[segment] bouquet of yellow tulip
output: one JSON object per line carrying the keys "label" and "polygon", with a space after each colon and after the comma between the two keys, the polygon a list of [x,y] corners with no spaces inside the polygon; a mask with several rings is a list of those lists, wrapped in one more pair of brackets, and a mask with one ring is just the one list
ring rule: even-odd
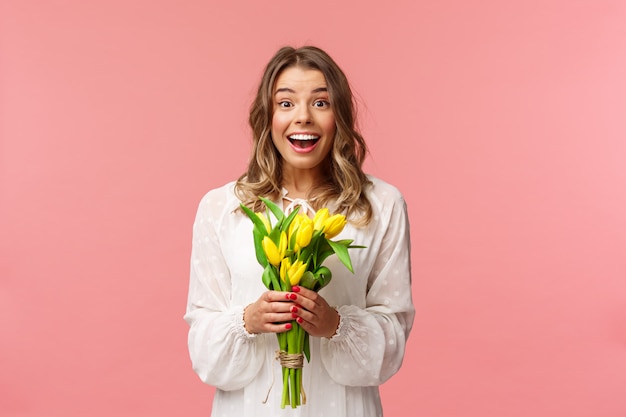
{"label": "bouquet of yellow tulip", "polygon": [[[340,214],[330,215],[328,208],[319,209],[312,220],[306,215],[298,213],[299,206],[287,216],[273,201],[260,197],[269,210],[264,213],[256,213],[242,204],[241,208],[253,222],[253,236],[257,261],[263,268],[262,281],[268,289],[278,291],[291,291],[292,286],[298,285],[318,292],[331,281],[332,275],[330,269],[322,265],[325,259],[333,254],[353,273],[348,248],[364,248],[352,244],[353,240],[349,239],[335,241],[331,240],[342,231],[347,222],[346,217]],[[303,357],[310,361],[310,355],[308,334],[294,320],[289,331],[277,334],[279,349],[278,356],[282,366],[283,387],[281,409],[290,404],[293,409],[306,402],[306,398],[302,385],[302,375]],[[274,215],[276,222],[272,225],[270,212]]]}

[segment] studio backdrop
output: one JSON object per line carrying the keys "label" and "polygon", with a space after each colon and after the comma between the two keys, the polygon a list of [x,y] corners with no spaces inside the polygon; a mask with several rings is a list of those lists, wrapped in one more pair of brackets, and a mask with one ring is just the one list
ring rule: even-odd
{"label": "studio backdrop", "polygon": [[192,225],[197,205],[206,192],[238,177],[245,169],[250,149],[248,110],[265,63],[281,45],[316,45],[328,51],[346,72],[359,101],[359,122],[370,149],[366,170],[397,186],[406,197],[411,222],[413,293],[417,314],[401,371],[382,387],[385,417],[624,417],[626,410],[626,3],[620,0],[335,1],[91,0],[2,0],[0,8],[0,413],[4,417],[150,417],[209,416],[213,391],[193,373],[186,348],[187,326],[182,319],[186,305]]}

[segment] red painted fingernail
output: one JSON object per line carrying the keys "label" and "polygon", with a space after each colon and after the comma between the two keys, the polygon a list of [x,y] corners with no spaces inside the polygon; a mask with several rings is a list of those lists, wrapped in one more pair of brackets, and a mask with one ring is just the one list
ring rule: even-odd
{"label": "red painted fingernail", "polygon": [[292,291],[297,293],[298,292],[300,291],[300,287],[296,286],[293,286],[292,289]]}
{"label": "red painted fingernail", "polygon": [[296,313],[298,312],[298,308],[296,306],[292,306],[290,310],[292,313]]}
{"label": "red painted fingernail", "polygon": [[286,329],[289,330],[293,327],[292,326],[290,323],[287,323],[285,326]]}
{"label": "red painted fingernail", "polygon": [[289,293],[289,297],[291,300],[295,300],[297,299],[297,295],[292,293],[290,295]]}
{"label": "red painted fingernail", "polygon": [[292,318],[297,319],[298,318],[297,314],[293,313],[292,314]]}
{"label": "red painted fingernail", "polygon": [[286,299],[290,299],[290,294],[288,293],[286,293],[285,296]]}
{"label": "red painted fingernail", "polygon": [[296,321],[300,324],[303,323],[303,319],[301,317],[297,317]]}

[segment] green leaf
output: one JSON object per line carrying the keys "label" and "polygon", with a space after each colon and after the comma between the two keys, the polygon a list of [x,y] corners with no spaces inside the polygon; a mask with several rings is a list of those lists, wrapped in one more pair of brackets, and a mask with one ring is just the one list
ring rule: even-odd
{"label": "green leaf", "polygon": [[257,229],[266,233],[266,228],[262,220],[250,209],[246,206],[242,204],[240,204],[240,206],[244,212],[250,219],[253,223],[256,229]]}
{"label": "green leaf", "polygon": [[281,231],[283,231],[287,232],[288,229],[293,220],[297,214],[299,210],[300,207],[298,206],[290,213],[288,217],[284,218],[282,222],[280,222],[280,227]]}
{"label": "green leaf", "polygon": [[277,245],[279,244],[281,229],[280,231],[279,223],[277,223],[277,224],[271,231],[268,236],[269,236],[272,241]]}
{"label": "green leaf", "polygon": [[330,269],[325,266],[321,266],[314,274],[316,279],[319,286],[318,290],[324,287],[329,284],[332,278],[332,273]]}
{"label": "green leaf", "polygon": [[322,250],[326,240],[321,230],[318,235],[317,231],[314,235],[315,239],[311,241],[312,252],[313,266],[321,265],[321,261],[318,259],[320,251],[320,246],[322,246]]}
{"label": "green leaf", "polygon": [[317,263],[318,265],[322,264],[325,260],[327,258],[334,253],[335,253],[333,249],[329,247],[329,249],[323,252],[319,251],[318,250],[317,259]]}
{"label": "green leaf", "polygon": [[315,291],[316,289],[317,281],[315,277],[311,271],[305,271],[300,281],[299,286]]}
{"label": "green leaf", "polygon": [[283,281],[281,278],[280,283],[281,287],[280,291],[289,292],[293,289],[292,288],[288,272],[286,272],[285,274],[285,278]]}
{"label": "green leaf", "polygon": [[319,243],[318,244],[317,252],[323,252],[327,251],[332,250],[332,249],[329,243],[328,244],[328,239],[324,238],[326,237],[322,235]]}
{"label": "green leaf", "polygon": [[304,339],[304,343],[303,352],[307,360],[307,362],[310,362],[310,351],[309,338],[309,334],[305,332]]}
{"label": "green leaf", "polygon": [[262,281],[266,288],[271,289],[272,289],[272,274],[271,265],[268,264],[265,268],[262,275]]}
{"label": "green leaf", "polygon": [[265,234],[260,232],[257,228],[253,229],[253,234],[255,250],[256,257],[259,264],[264,267],[268,266],[268,261],[264,250],[262,246],[262,241]]}
{"label": "green leaf", "polygon": [[272,288],[268,288],[276,291],[281,291],[280,281],[279,277],[278,272],[274,266],[270,264],[268,264],[266,268],[266,269],[270,269],[270,275],[272,284]]}
{"label": "green leaf", "polygon": [[334,242],[345,246],[349,249],[358,248],[367,248],[367,246],[359,245],[352,245],[353,239],[345,239],[341,240],[338,240]]}
{"label": "green leaf", "polygon": [[328,240],[328,242],[335,252],[340,261],[343,263],[350,272],[354,273],[348,250],[344,245]]}
{"label": "green leaf", "polygon": [[284,214],[280,207],[278,207],[275,203],[270,200],[263,197],[259,197],[264,203],[268,209],[272,212],[278,221],[279,222],[280,222],[284,219]]}

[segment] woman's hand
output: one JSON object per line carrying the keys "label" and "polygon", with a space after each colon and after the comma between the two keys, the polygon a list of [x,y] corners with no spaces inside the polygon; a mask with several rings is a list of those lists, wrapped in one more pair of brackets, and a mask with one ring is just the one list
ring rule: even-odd
{"label": "woman's hand", "polygon": [[294,293],[271,291],[266,291],[261,295],[257,301],[247,306],[244,310],[244,325],[247,331],[252,334],[263,333],[281,333],[289,330],[293,327],[290,322],[294,320],[291,310],[293,304]]}
{"label": "woman's hand", "polygon": [[312,336],[324,337],[329,338],[335,335],[340,320],[338,311],[329,305],[324,298],[317,293],[304,287],[294,286],[291,293],[286,293],[293,302],[290,306],[290,310],[292,315],[291,320],[295,319],[299,323],[302,328]]}

